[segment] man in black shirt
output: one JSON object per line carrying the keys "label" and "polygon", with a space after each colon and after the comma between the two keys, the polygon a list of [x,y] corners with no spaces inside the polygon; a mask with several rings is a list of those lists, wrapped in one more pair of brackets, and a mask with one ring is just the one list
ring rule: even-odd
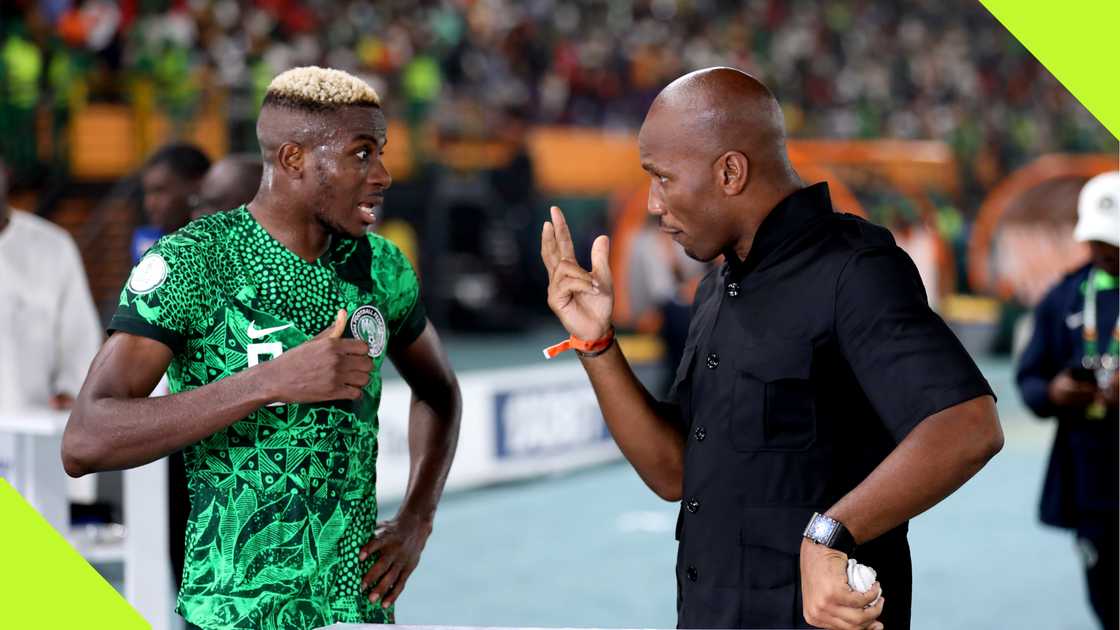
{"label": "man in black shirt", "polygon": [[[651,175],[649,210],[691,257],[709,262],[722,254],[726,262],[703,279],[694,304],[688,340],[668,402],[655,401],[635,377],[613,340],[611,282],[607,236],[594,241],[590,273],[579,267],[563,215],[556,207],[542,231],[542,256],[550,274],[549,304],[572,337],[561,346],[578,350],[615,441],[646,483],[663,499],[682,502],[678,528],[678,626],[683,627],[749,627],[908,628],[911,574],[906,522],[952,493],[1001,449],[1003,440],[990,387],[945,323],[929,309],[917,270],[885,229],[852,216],[833,213],[826,184],[805,187],[787,160],[782,112],[771,93],[752,77],[730,68],[695,71],[668,85],[653,103],[638,137],[643,168]],[[884,588],[858,593],[849,588],[845,571],[849,555],[876,569]]]}

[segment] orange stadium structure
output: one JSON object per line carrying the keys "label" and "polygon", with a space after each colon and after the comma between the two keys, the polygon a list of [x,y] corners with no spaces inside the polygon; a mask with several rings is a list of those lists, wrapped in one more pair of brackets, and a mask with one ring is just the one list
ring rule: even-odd
{"label": "orange stadium structure", "polygon": [[969,243],[969,281],[974,289],[1005,300],[1014,299],[1027,306],[1033,306],[1060,277],[1087,259],[1087,249],[1073,240],[1072,233],[1076,218],[1077,195],[1082,185],[1094,175],[1118,168],[1116,155],[1073,155],[1055,154],[1041,157],[1012,173],[989,194],[980,207]]}

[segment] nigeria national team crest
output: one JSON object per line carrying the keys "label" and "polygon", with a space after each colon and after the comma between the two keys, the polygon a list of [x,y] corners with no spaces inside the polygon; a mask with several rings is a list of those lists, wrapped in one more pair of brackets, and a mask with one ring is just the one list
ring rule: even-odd
{"label": "nigeria national team crest", "polygon": [[384,350],[386,342],[386,328],[385,321],[379,310],[371,305],[365,305],[355,310],[351,318],[350,329],[355,338],[365,340],[368,345],[368,356],[373,357],[380,356]]}
{"label": "nigeria national team crest", "polygon": [[151,253],[143,258],[134,268],[131,272],[127,286],[130,291],[138,295],[147,294],[159,287],[166,279],[168,275],[168,266],[163,257],[156,253]]}

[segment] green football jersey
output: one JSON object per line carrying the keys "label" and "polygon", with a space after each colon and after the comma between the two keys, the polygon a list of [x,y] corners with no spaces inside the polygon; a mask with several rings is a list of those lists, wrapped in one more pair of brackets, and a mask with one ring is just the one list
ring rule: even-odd
{"label": "green football jersey", "polygon": [[360,581],[375,559],[359,562],[358,551],[373,535],[377,514],[375,486],[381,367],[388,344],[409,343],[420,335],[426,322],[415,272],[398,248],[376,234],[360,239],[334,237],[326,252],[313,263],[303,260],[271,236],[244,207],[199,219],[156,243],[132,270],[109,328],[159,340],[174,350],[167,374],[172,394],[201,387],[282,354],[327,329],[342,307],[348,312],[347,335],[366,340],[375,366],[361,399],[307,404],[271,404],[184,450],[191,507],[186,536],[186,558],[177,611],[193,624],[206,628],[310,628],[338,622],[392,622],[393,613],[372,605],[360,590]]}

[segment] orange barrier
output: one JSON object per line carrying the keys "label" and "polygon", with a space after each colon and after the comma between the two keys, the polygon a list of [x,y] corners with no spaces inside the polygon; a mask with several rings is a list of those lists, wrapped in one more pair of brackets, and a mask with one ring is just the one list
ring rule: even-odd
{"label": "orange barrier", "polygon": [[[1022,273],[1031,275],[1024,284],[1029,286],[1050,285],[1074,263],[1071,259],[1084,254],[1062,254],[1062,258],[1055,259],[1055,252],[1071,250],[1071,232],[1055,230],[1056,224],[1071,226],[1075,219],[1076,191],[1082,183],[1095,175],[1118,167],[1117,156],[1104,154],[1086,155],[1053,154],[1040,157],[1009,175],[991,192],[980,206],[969,243],[969,281],[974,289],[1005,299],[1016,297],[1015,283],[1008,274]],[[997,234],[1005,214],[1017,204],[1028,200],[1046,187],[1062,180],[1073,180],[1079,184],[1061,194],[1062,209],[1054,208],[1049,213],[1049,224],[1026,235],[1010,232],[1007,246],[1015,248],[1016,256],[1026,259],[1038,259],[1038,264],[1025,263],[1016,268],[1004,269],[1005,278],[993,272],[992,253],[998,244]],[[1029,290],[1019,298],[1037,299],[1038,290]]]}
{"label": "orange barrier", "polygon": [[641,169],[636,132],[615,132],[593,129],[562,127],[539,127],[529,134],[528,143],[534,166],[534,172],[538,188],[545,194],[584,196],[605,196],[643,184],[649,176]]}
{"label": "orange barrier", "polygon": [[135,116],[130,109],[121,106],[93,104],[86,107],[72,119],[69,131],[71,173],[79,179],[115,179],[126,175],[134,169],[157,147],[176,135],[197,144],[212,157],[224,156],[228,151],[228,138],[225,119],[214,110],[191,121],[186,134],[173,134],[173,125],[165,116],[159,115],[145,119]]}

